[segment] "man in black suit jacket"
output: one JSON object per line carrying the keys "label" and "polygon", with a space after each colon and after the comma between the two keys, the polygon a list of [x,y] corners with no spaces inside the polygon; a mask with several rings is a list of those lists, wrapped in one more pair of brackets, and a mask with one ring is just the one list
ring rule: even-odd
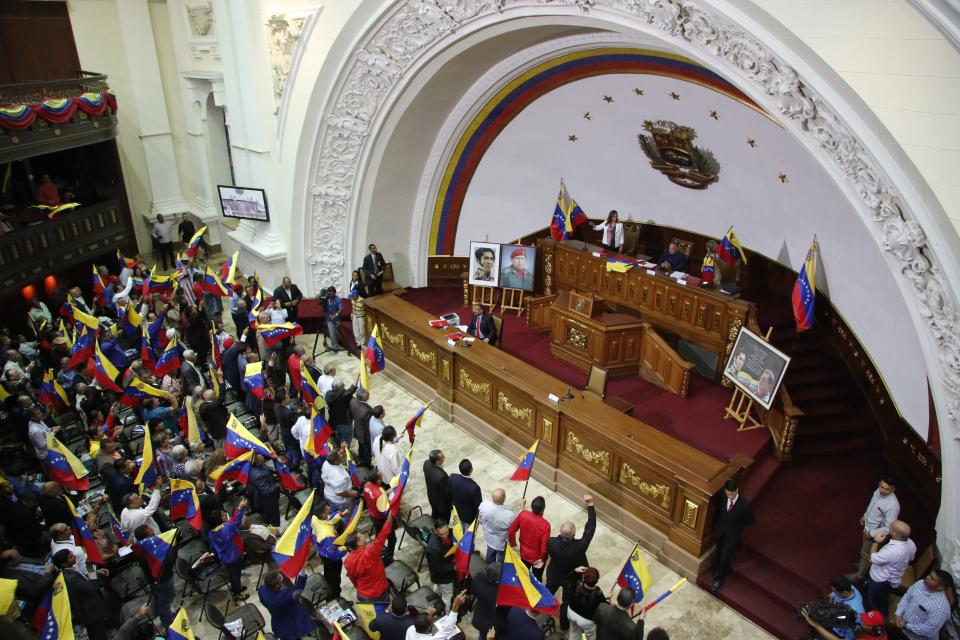
{"label": "man in black suit jacket", "polygon": [[284,277],[282,281],[282,285],[276,288],[273,293],[273,298],[279,301],[282,307],[287,310],[287,321],[292,322],[297,321],[297,311],[299,303],[304,297],[297,286],[293,284],[290,277]]}
{"label": "man in black suit jacket", "polygon": [[479,506],[482,501],[482,493],[479,486],[470,476],[473,469],[471,461],[467,459],[462,459],[459,464],[460,473],[451,475],[448,481],[448,490],[452,505],[457,508],[458,515],[463,523],[468,526],[477,518]]}
{"label": "man in black suit jacket", "polygon": [[379,295],[383,293],[382,283],[383,279],[385,265],[385,261],[382,255],[378,252],[375,244],[369,244],[369,252],[364,258],[362,267],[365,275],[367,291],[369,296]]}
{"label": "man in black suit jacket", "polygon": [[755,518],[749,501],[739,493],[736,482],[731,479],[726,481],[724,489],[725,496],[714,512],[713,529],[716,543],[717,563],[711,590],[718,590],[730,569],[730,559],[742,535],[744,527],[755,522]]}
{"label": "man in black suit jacket", "polygon": [[[447,473],[442,467],[445,458],[443,452],[437,448],[429,452],[429,457],[423,464],[428,500],[431,507],[431,516],[434,520],[441,519],[449,519],[451,512],[451,503],[448,484],[449,478]],[[464,525],[469,528],[470,521]]]}
{"label": "man in black suit jacket", "polygon": [[496,345],[498,338],[496,327],[493,321],[492,315],[486,312],[484,306],[476,303],[473,307],[473,314],[468,325],[468,333],[488,343],[492,346]]}

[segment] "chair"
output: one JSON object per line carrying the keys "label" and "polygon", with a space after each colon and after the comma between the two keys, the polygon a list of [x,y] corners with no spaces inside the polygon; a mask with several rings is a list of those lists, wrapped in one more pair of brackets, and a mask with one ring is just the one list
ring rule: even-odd
{"label": "chair", "polygon": [[110,568],[109,585],[110,589],[119,596],[122,601],[128,601],[148,593],[149,582],[140,565],[136,562],[128,563],[111,563]]}
{"label": "chair", "polygon": [[623,253],[627,255],[633,255],[636,253],[641,227],[640,223],[630,222],[624,222],[624,238]]}
{"label": "chair", "polygon": [[[403,532],[398,542],[397,549],[400,549],[405,538],[409,535],[416,540],[422,549],[422,552],[417,571],[421,568],[425,557],[427,540],[434,526],[433,520],[430,516],[423,514],[422,508],[418,505],[409,510],[406,517],[399,518],[400,523],[403,528]],[[416,519],[412,519],[413,512],[418,510],[420,514]]]}
{"label": "chair", "polygon": [[419,576],[411,567],[401,560],[395,560],[385,568],[386,576],[391,585],[396,592],[403,594],[415,583],[420,588]]}
{"label": "chair", "polygon": [[503,337],[503,318],[500,316],[491,314],[492,319],[494,324],[497,336],[497,340],[495,346],[502,349]]}
{"label": "chair", "polygon": [[191,568],[192,562],[178,556],[175,566],[175,572],[184,582],[184,587],[181,596],[180,607],[188,595],[197,594],[202,595],[201,611],[198,621],[199,623],[202,619],[209,596],[229,585],[229,578],[221,565],[215,571],[200,579],[194,577]]}
{"label": "chair", "polygon": [[607,370],[591,365],[589,370],[587,383],[584,391],[601,399],[605,399],[608,374]]}
{"label": "chair", "polygon": [[443,601],[439,594],[429,587],[420,587],[415,591],[405,596],[408,605],[414,607],[419,611],[424,611],[429,607],[434,607],[437,612],[437,618],[446,612]]}
{"label": "chair", "polygon": [[[265,620],[256,606],[248,603],[241,606],[225,616],[213,603],[206,602],[200,612],[206,612],[209,623],[219,631],[218,640],[225,638],[236,638],[236,640],[243,640],[249,637],[254,637],[265,628]],[[230,633],[225,627],[229,623],[235,622],[240,619],[243,623],[242,635],[238,638]]]}
{"label": "chair", "polygon": [[676,243],[680,251],[685,254],[688,258],[690,257],[693,245],[692,241],[682,239],[674,237],[671,240],[672,243]]}
{"label": "chair", "polygon": [[260,567],[257,580],[254,589],[258,589],[260,586],[265,567],[269,565],[273,560],[272,552],[268,549],[260,552],[254,551],[245,551],[244,556],[244,567],[249,567],[259,565]]}
{"label": "chair", "polygon": [[304,587],[301,592],[301,599],[309,603],[308,610],[321,604],[329,601],[334,598],[334,591],[331,585],[321,573],[314,573],[307,577]]}
{"label": "chair", "polygon": [[479,574],[486,570],[488,564],[485,559],[480,553],[479,551],[474,551],[471,555],[468,569],[471,579],[475,579]]}

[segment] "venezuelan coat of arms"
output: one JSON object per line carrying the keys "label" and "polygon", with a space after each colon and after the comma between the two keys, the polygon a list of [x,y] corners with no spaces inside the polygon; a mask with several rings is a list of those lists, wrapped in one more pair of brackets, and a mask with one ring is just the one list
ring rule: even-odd
{"label": "venezuelan coat of arms", "polygon": [[693,189],[706,189],[709,185],[718,180],[720,165],[710,150],[692,145],[697,134],[694,129],[668,121],[659,120],[655,122],[647,120],[642,126],[649,134],[638,134],[638,142],[649,160],[652,167],[662,173],[672,182],[681,186]]}

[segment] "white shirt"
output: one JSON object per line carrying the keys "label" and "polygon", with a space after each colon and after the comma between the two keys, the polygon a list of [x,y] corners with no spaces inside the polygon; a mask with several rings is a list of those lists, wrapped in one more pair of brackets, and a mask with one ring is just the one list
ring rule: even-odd
{"label": "white shirt", "polygon": [[459,630],[456,624],[457,612],[451,611],[440,619],[436,620],[434,624],[436,632],[426,634],[418,633],[413,626],[408,627],[405,636],[405,640],[443,640],[451,638],[459,632]]}
{"label": "white shirt", "polygon": [[382,434],[372,443],[375,459],[375,465],[381,473],[384,481],[389,483],[392,478],[399,475],[404,458],[404,456],[399,447],[393,443],[384,443],[381,451],[380,446],[382,439]]}
{"label": "white shirt", "polygon": [[309,440],[312,431],[310,419],[305,416],[301,415],[297,420],[291,429],[292,435],[298,439],[302,453],[306,453],[306,445]]}
{"label": "white shirt", "polygon": [[607,224],[605,221],[593,227],[594,230],[603,231],[603,242],[618,248],[622,246],[624,242],[623,233],[623,224],[619,222],[615,223],[614,230],[614,240],[611,244],[607,242],[608,235],[607,228]]}
{"label": "white shirt", "polygon": [[913,541],[909,539],[901,541],[891,539],[883,548],[870,556],[871,567],[869,573],[870,578],[876,583],[889,582],[894,589],[899,585],[903,574],[909,563],[915,557],[916,547]]}
{"label": "white shirt", "polygon": [[83,547],[75,544],[73,535],[64,540],[58,541],[51,539],[50,547],[52,556],[62,549],[68,549],[76,558],[76,563],[75,567],[80,571],[87,574],[87,567],[88,557],[86,552]]}
{"label": "white shirt", "polygon": [[321,393],[325,399],[327,393],[332,389],[333,382],[335,381],[335,377],[327,374],[323,374],[317,379],[317,383],[318,389]]}
{"label": "white shirt", "polygon": [[278,309],[270,308],[268,312],[270,316],[270,324],[282,324],[287,321],[288,314],[287,310],[283,308]]}
{"label": "white shirt", "polygon": [[373,442],[379,439],[385,427],[383,420],[371,415],[369,422],[370,441]]}
{"label": "white shirt", "polygon": [[52,430],[43,422],[36,422],[30,421],[28,427],[28,436],[33,446],[36,458],[40,460],[45,460],[48,454],[46,434]]}
{"label": "white shirt", "polygon": [[161,531],[152,516],[156,511],[160,503],[161,490],[155,490],[151,496],[150,500],[146,506],[136,509],[131,509],[126,507],[122,510],[120,520],[121,527],[132,534],[135,532],[136,528],[143,524],[148,524],[154,531],[158,535]]}
{"label": "white shirt", "polygon": [[321,477],[324,483],[324,498],[331,506],[335,505],[337,509],[341,508],[346,503],[351,499],[338,494],[348,491],[352,489],[352,480],[346,468],[339,464],[336,465],[324,462],[321,472]]}
{"label": "white shirt", "polygon": [[3,367],[3,379],[6,380],[7,378],[7,373],[11,370],[17,371],[23,378],[26,374],[25,370],[21,367],[19,363],[14,360],[7,360]]}
{"label": "white shirt", "polygon": [[152,236],[160,243],[170,243],[172,230],[175,222],[171,220],[166,220],[163,222],[155,222],[152,228]]}

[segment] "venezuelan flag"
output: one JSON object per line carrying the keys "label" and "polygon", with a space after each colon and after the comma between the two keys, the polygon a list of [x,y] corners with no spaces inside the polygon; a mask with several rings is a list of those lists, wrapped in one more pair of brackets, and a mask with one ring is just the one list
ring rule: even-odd
{"label": "venezuelan flag", "polygon": [[106,307],[110,305],[112,301],[110,292],[108,294],[107,285],[103,281],[95,265],[92,265],[93,288],[95,300],[102,306]]}
{"label": "venezuelan flag", "polygon": [[73,297],[68,294],[67,299],[61,306],[59,312],[61,319],[65,319],[72,325],[76,322],[73,313],[74,306],[73,305]]}
{"label": "venezuelan flag", "polygon": [[116,381],[120,373],[112,362],[101,352],[99,341],[95,341],[95,346],[94,363],[95,361],[94,376],[99,385],[105,389],[117,392],[123,391]]}
{"label": "venezuelan flag", "polygon": [[745,254],[734,231],[732,225],[722,239],[717,249],[717,256],[731,267],[735,266],[738,260],[743,260],[744,264],[748,263]]}
{"label": "venezuelan flag", "polygon": [[525,609],[530,609],[550,615],[556,615],[559,610],[559,604],[556,599],[533,575],[531,569],[525,566],[517,552],[508,544],[505,548],[505,557],[501,570],[500,583],[496,602],[497,606],[515,606]]}
{"label": "venezuelan flag", "polygon": [[279,325],[269,324],[261,324],[257,329],[258,333],[262,336],[267,346],[273,346],[285,338],[291,337],[304,334],[301,326],[294,322],[288,322]]}
{"label": "venezuelan flag", "polygon": [[175,283],[173,279],[170,275],[156,274],[156,265],[151,270],[144,282],[143,286],[144,296],[156,293],[158,294],[169,293],[173,291]]}
{"label": "venezuelan flag", "polygon": [[87,360],[93,356],[96,332],[96,329],[90,329],[81,326],[77,328],[76,334],[71,353],[71,357],[67,367],[71,369],[84,364]]}
{"label": "venezuelan flag", "polygon": [[231,413],[228,420],[226,437],[224,450],[228,459],[233,459],[240,456],[247,451],[251,451],[269,458],[273,456],[273,452],[269,449],[254,435]]}
{"label": "venezuelan flag", "polygon": [[303,489],[305,485],[293,476],[289,468],[276,456],[273,460],[274,468],[279,478],[281,486],[284,491],[295,492]]}
{"label": "venezuelan flag", "polygon": [[[67,589],[64,576],[62,572],[57,575],[52,584],[50,590],[38,606],[33,620],[39,623],[40,632],[39,637],[45,640],[74,640],[74,635],[71,611]],[[42,619],[37,619],[42,615]]]}
{"label": "venezuelan flag", "polygon": [[193,630],[185,609],[181,607],[171,624],[167,629],[167,640],[195,640]]}
{"label": "venezuelan flag", "polygon": [[425,413],[432,401],[423,405],[423,407],[406,423],[405,427],[410,443],[413,444],[415,438],[415,434],[414,432],[416,427],[421,425],[423,417]]}
{"label": "venezuelan flag", "polygon": [[277,541],[273,550],[273,556],[281,572],[293,581],[305,564],[310,551],[311,529],[312,520],[310,519],[315,492],[314,490],[281,536]]}
{"label": "venezuelan flag", "polygon": [[168,344],[158,360],[154,369],[154,375],[161,378],[174,369],[181,367],[180,350],[175,336]]}
{"label": "venezuelan flag", "polygon": [[369,338],[366,350],[366,359],[369,364],[371,374],[381,371],[385,368],[385,358],[381,342],[379,336],[379,325],[375,324]]}
{"label": "venezuelan flag", "polygon": [[47,436],[47,445],[48,453],[47,460],[50,476],[65,488],[80,491],[85,491],[89,489],[88,472],[78,458],[48,431]]}
{"label": "venezuelan flag", "polygon": [[322,394],[319,389],[316,381],[310,373],[308,368],[302,360],[299,367],[302,381],[303,379],[303,395],[305,403],[311,405],[313,409],[318,411],[324,408],[325,404]]}
{"label": "venezuelan flag", "polygon": [[262,399],[264,392],[264,379],[262,371],[263,361],[248,363],[245,369],[243,382],[257,398]]}
{"label": "venezuelan flag", "polygon": [[357,615],[359,623],[366,633],[368,637],[378,640],[383,637],[381,633],[370,630],[370,625],[378,616],[389,611],[390,603],[386,602],[374,602],[370,603],[360,602],[355,602],[353,608]]}
{"label": "venezuelan flag", "polygon": [[330,438],[333,434],[333,430],[318,411],[314,409],[311,414],[311,434],[305,445],[305,451],[314,458],[326,458],[327,452],[327,444]]}
{"label": "venezuelan flag", "polygon": [[235,277],[236,268],[239,254],[238,250],[231,256],[229,256],[220,269],[220,278],[222,283],[228,288],[229,288]]}
{"label": "venezuelan flag", "polygon": [[144,425],[144,436],[142,456],[137,475],[134,481],[134,484],[140,485],[141,491],[145,488],[153,487],[156,483],[158,475],[151,437],[148,425]]}
{"label": "venezuelan flag", "polygon": [[49,406],[55,411],[59,411],[69,406],[69,400],[64,390],[54,377],[52,369],[48,369],[44,374],[40,388],[38,397],[41,404]]}
{"label": "venezuelan flag", "polygon": [[146,562],[154,579],[159,579],[163,571],[165,563],[174,545],[178,530],[174,528],[167,531],[133,543],[133,551]]}
{"label": "venezuelan flag", "polygon": [[539,440],[534,442],[521,459],[518,467],[510,479],[520,481],[525,481],[529,479],[533,465],[535,461]]}
{"label": "venezuelan flag", "polygon": [[193,399],[187,396],[181,410],[181,415],[179,421],[182,433],[190,443],[201,442],[207,438],[201,427],[196,417],[196,414],[193,408]]}
{"label": "venezuelan flag", "polygon": [[204,234],[207,230],[207,226],[203,226],[192,236],[186,247],[185,254],[188,258],[192,259],[198,252],[200,243]]}
{"label": "venezuelan flag", "polygon": [[229,297],[230,293],[228,289],[220,279],[219,274],[211,269],[212,268],[208,265],[203,279],[202,290],[206,293],[221,297]]}
{"label": "venezuelan flag", "polygon": [[156,361],[153,348],[151,345],[151,339],[146,325],[141,325],[141,330],[142,332],[140,346],[140,357],[144,364],[149,370],[153,370],[156,365]]}
{"label": "venezuelan flag", "polygon": [[412,446],[402,464],[399,474],[390,480],[390,487],[381,498],[378,499],[377,506],[381,511],[382,515],[386,516],[392,511],[398,509],[406,485],[409,477],[412,460],[413,447]]}
{"label": "venezuelan flag", "polygon": [[122,268],[126,268],[132,270],[136,265],[140,264],[140,260],[136,258],[125,258],[119,250],[116,253],[119,265]]}
{"label": "venezuelan flag", "polygon": [[213,361],[213,363],[217,369],[222,369],[222,353],[223,349],[221,341],[215,332],[212,329],[210,333],[211,341],[211,354]]}
{"label": "venezuelan flag", "polygon": [[137,406],[144,398],[153,397],[161,398],[166,396],[165,392],[150,385],[142,381],[138,378],[133,378],[124,391],[120,399],[121,403],[128,406]]}
{"label": "venezuelan flag", "polygon": [[211,387],[214,391],[216,397],[220,398],[220,384],[217,376],[217,372],[212,365],[213,364],[208,363],[208,368],[209,376]]}
{"label": "venezuelan flag", "polygon": [[475,544],[475,537],[478,520],[476,518],[466,531],[463,531],[455,546],[454,561],[456,571],[457,581],[463,581],[469,573],[470,558],[473,552]]}
{"label": "venezuelan flag", "polygon": [[134,336],[143,322],[143,318],[136,310],[132,303],[129,301],[127,305],[119,310],[121,332],[126,336]]}
{"label": "venezuelan flag", "polygon": [[703,260],[701,270],[701,279],[707,283],[712,283],[715,281],[716,261],[712,255],[706,255]]}
{"label": "venezuelan flag", "polygon": [[550,225],[551,235],[555,240],[565,240],[570,238],[574,230],[588,219],[585,213],[576,202],[570,196],[562,179],[560,189]]}
{"label": "venezuelan flag", "polygon": [[617,579],[617,583],[621,588],[628,587],[632,589],[635,593],[634,603],[638,603],[643,599],[645,594],[650,588],[652,584],[652,579],[646,567],[637,543],[626,562]]}
{"label": "venezuelan flag", "polygon": [[202,527],[202,516],[199,503],[194,484],[188,480],[170,479],[170,516],[172,521],[186,520],[198,532]]}
{"label": "venezuelan flag", "polygon": [[336,561],[342,560],[347,555],[347,551],[334,544],[333,541],[337,536],[335,524],[339,515],[338,513],[335,519],[323,520],[316,516],[312,516],[311,521],[311,535],[316,549],[319,555],[324,558]]}
{"label": "venezuelan flag", "polygon": [[114,512],[112,506],[108,504],[110,524],[115,538],[118,545],[123,546],[131,545],[129,533],[124,530],[120,524],[119,520]]}
{"label": "venezuelan flag", "polygon": [[87,554],[88,561],[95,564],[103,565],[104,561],[103,557],[89,528],[84,520],[78,513],[69,497],[65,495],[64,498],[70,510],[72,518],[72,525],[74,536],[74,542],[81,545]]}
{"label": "venezuelan flag", "polygon": [[78,327],[81,325],[91,330],[97,330],[99,327],[99,322],[98,318],[81,310],[74,306],[70,306],[74,320]]}
{"label": "venezuelan flag", "polygon": [[66,341],[68,347],[72,349],[73,343],[73,329],[68,331],[62,317],[59,322],[59,327],[57,331],[57,334],[63,337]]}
{"label": "venezuelan flag", "polygon": [[350,475],[353,486],[358,489],[362,488],[363,484],[359,476],[359,472],[348,447],[344,449],[345,456],[348,466],[348,471]]}
{"label": "venezuelan flag", "polygon": [[261,306],[263,299],[263,290],[258,274],[254,272],[255,291],[251,299],[252,304],[249,310],[254,314],[258,313],[259,307]]}
{"label": "venezuelan flag", "polygon": [[210,473],[209,477],[215,481],[214,492],[219,492],[223,483],[230,480],[235,481],[244,486],[248,483],[252,457],[254,455],[252,451],[247,452],[221,466]]}
{"label": "venezuelan flag", "polygon": [[365,390],[369,391],[371,390],[367,366],[366,351],[361,349],[360,356],[359,383],[360,387],[364,388]]}
{"label": "venezuelan flag", "polygon": [[800,270],[792,292],[792,303],[797,328],[797,332],[808,330],[812,328],[814,323],[815,301],[816,292],[815,287],[816,260],[818,245],[815,237],[809,248],[803,265]]}

